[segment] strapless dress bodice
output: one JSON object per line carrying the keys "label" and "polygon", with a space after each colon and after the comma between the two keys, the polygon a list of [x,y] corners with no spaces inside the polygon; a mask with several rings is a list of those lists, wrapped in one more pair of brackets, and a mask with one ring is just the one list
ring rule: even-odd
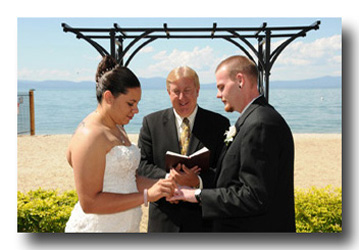
{"label": "strapless dress bodice", "polygon": [[[103,185],[103,192],[118,193],[124,194],[129,193],[138,192],[136,181],[136,171],[139,165],[140,159],[140,151],[136,145],[132,144],[129,146],[114,146],[106,155],[106,162]],[[75,206],[66,225],[65,232],[139,232],[139,228],[142,214],[141,206],[121,212],[112,214],[88,214],[84,213],[79,202]]]}

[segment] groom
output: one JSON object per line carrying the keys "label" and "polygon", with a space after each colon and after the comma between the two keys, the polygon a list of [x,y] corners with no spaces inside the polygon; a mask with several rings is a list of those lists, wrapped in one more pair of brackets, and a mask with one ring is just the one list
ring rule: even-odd
{"label": "groom", "polygon": [[286,122],[274,108],[268,104],[265,98],[259,95],[257,88],[257,69],[254,63],[244,56],[233,56],[220,63],[216,71],[216,78],[218,91],[217,98],[221,98],[227,112],[237,111],[241,114],[227,140],[230,144],[217,171],[216,189],[198,189],[180,188],[171,200],[184,200],[202,204],[202,217],[214,219],[214,232],[295,232],[294,194],[293,183],[294,148],[292,134]]}
{"label": "groom", "polygon": [[[210,151],[210,170],[206,172],[203,171],[198,175],[190,170],[184,169],[171,170],[176,182],[180,184],[194,187],[203,187],[207,188],[214,187],[214,178],[215,174],[214,169],[224,146],[224,135],[225,131],[229,126],[229,120],[221,115],[204,109],[197,105],[197,99],[199,94],[200,86],[197,73],[189,67],[185,66],[176,68],[170,72],[167,78],[167,90],[172,104],[171,108],[156,112],[144,117],[142,126],[139,137],[138,145],[141,150],[141,162],[137,174],[152,178],[165,178],[167,174],[165,168],[165,153],[169,151],[189,155],[206,146]],[[149,211],[148,232],[202,232],[211,231],[211,226],[210,222],[202,219],[202,211],[200,205],[183,202],[176,204],[172,204],[163,199],[154,203],[150,203]],[[189,130],[188,147],[186,143],[182,143],[182,133]],[[185,130],[183,126],[189,126]]]}

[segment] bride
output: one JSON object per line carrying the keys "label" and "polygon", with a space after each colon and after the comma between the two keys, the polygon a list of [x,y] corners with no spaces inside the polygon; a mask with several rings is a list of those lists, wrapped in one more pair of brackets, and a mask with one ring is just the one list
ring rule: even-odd
{"label": "bride", "polygon": [[79,201],[75,206],[66,225],[65,232],[138,232],[142,213],[139,205],[158,200],[163,197],[170,197],[173,193],[175,185],[170,178],[158,180],[148,179],[135,175],[140,159],[140,151],[135,145],[131,143],[122,125],[128,124],[135,114],[139,112],[138,105],[141,98],[141,88],[138,79],[129,69],[116,65],[116,61],[111,56],[106,56],[99,64],[96,75],[96,94],[98,102],[97,109],[82,121],[71,139],[67,154],[67,160],[73,169],[76,189]]}

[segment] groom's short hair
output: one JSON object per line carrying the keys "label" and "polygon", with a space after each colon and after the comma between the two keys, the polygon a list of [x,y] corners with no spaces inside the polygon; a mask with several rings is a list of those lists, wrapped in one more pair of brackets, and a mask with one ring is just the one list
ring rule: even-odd
{"label": "groom's short hair", "polygon": [[254,79],[258,79],[258,70],[256,65],[253,61],[248,58],[244,56],[236,55],[237,56],[232,56],[222,61],[217,67],[215,72],[216,72],[221,68],[225,66],[227,66],[227,71],[228,69],[230,79],[234,80],[237,74],[239,73],[243,73],[249,76]]}
{"label": "groom's short hair", "polygon": [[187,66],[179,66],[171,71],[168,75],[167,77],[166,84],[167,89],[169,89],[169,84],[174,83],[172,82],[176,81],[181,78],[189,78],[194,80],[194,82],[196,89],[199,89],[200,87],[199,78],[196,72],[191,68]]}

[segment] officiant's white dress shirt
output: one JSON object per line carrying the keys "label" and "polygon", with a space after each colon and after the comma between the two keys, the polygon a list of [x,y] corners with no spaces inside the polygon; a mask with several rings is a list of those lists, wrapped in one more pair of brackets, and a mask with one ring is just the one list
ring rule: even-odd
{"label": "officiant's white dress shirt", "polygon": [[[175,117],[177,133],[178,137],[176,138],[180,139],[182,130],[182,126],[183,119],[186,117],[181,117],[176,111],[174,108],[173,110]],[[191,115],[186,118],[189,120],[190,131],[192,132],[196,115],[198,110],[198,106],[197,104],[194,110]],[[200,182],[199,187],[201,189],[203,189],[203,183],[201,178],[198,174],[199,182]],[[169,175],[170,174],[166,174],[166,179]]]}

